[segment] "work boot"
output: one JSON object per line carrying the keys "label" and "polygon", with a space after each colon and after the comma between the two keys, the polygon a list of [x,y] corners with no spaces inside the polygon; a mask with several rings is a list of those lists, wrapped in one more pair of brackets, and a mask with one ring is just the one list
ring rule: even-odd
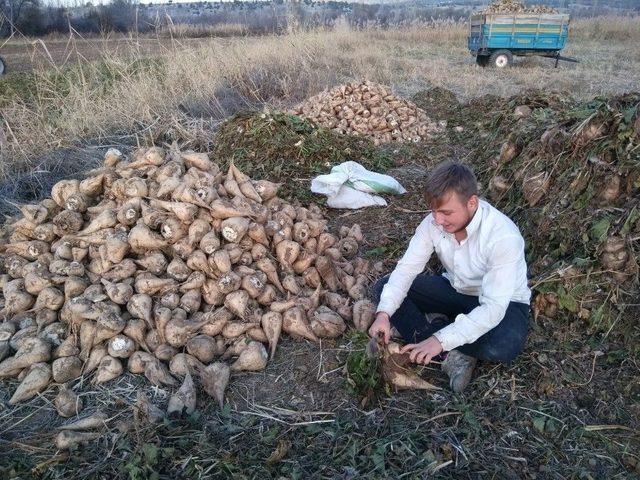
{"label": "work boot", "polygon": [[403,338],[399,331],[393,326],[392,327],[391,325],[390,334],[391,339],[396,340],[402,340]]}
{"label": "work boot", "polygon": [[477,359],[473,357],[464,354],[455,349],[450,351],[442,364],[442,370],[449,376],[451,389],[457,393],[461,393],[469,383],[472,377],[473,371],[477,363]]}
{"label": "work boot", "polygon": [[[432,330],[437,331],[443,328],[452,322],[446,315],[439,313],[427,313],[425,316],[428,323],[429,323]],[[448,352],[442,352],[431,359],[437,362],[443,362],[446,358]]]}
{"label": "work boot", "polygon": [[433,327],[437,330],[436,331],[451,323],[450,319],[446,315],[439,313],[429,313],[425,315],[428,324],[429,323]]}

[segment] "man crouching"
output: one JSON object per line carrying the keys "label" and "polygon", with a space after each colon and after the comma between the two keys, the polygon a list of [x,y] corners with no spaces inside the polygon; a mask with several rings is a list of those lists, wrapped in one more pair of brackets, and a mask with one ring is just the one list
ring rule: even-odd
{"label": "man crouching", "polygon": [[[505,215],[485,201],[479,199],[477,182],[472,170],[461,164],[448,162],[437,167],[428,177],[425,187],[426,200],[432,211],[419,225],[406,251],[391,274],[379,280],[374,287],[374,301],[378,302],[375,320],[368,331],[371,336],[381,335],[387,344],[391,336],[391,326],[395,327],[407,344],[401,351],[410,353],[411,362],[426,364],[442,352],[449,352],[441,365],[449,377],[451,389],[459,393],[468,385],[478,359],[495,362],[510,362],[522,351],[527,335],[530,293],[527,283],[527,267],[524,254],[524,241],[517,226]],[[441,276],[422,273],[434,250],[445,270]]]}

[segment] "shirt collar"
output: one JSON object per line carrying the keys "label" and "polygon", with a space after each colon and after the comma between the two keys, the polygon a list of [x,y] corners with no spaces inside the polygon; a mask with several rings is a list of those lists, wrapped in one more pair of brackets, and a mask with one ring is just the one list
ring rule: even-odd
{"label": "shirt collar", "polygon": [[477,231],[479,227],[481,222],[482,212],[481,213],[482,206],[482,202],[479,202],[478,207],[470,223],[466,226],[467,237],[470,237],[473,233]]}

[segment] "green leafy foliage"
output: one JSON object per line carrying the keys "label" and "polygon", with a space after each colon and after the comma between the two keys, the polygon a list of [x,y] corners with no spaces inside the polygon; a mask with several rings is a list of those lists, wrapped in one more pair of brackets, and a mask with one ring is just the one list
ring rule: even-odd
{"label": "green leafy foliage", "polygon": [[620,235],[628,235],[634,225],[640,218],[640,212],[637,207],[634,206],[624,223],[620,231]]}
{"label": "green leafy foliage", "polygon": [[140,447],[133,450],[128,460],[120,465],[120,469],[127,474],[130,480],[141,480],[143,479],[156,480],[160,478],[160,472],[162,471],[161,464],[168,460],[170,461],[176,450],[171,447],[161,447],[154,443],[143,443]]}
{"label": "green leafy foliage", "polygon": [[[617,317],[616,305],[635,302],[630,301],[637,293],[637,275],[628,282],[627,288],[617,292],[618,284],[599,268],[603,243],[611,236],[633,237],[640,218],[640,198],[637,194],[640,187],[640,163],[638,159],[638,113],[640,94],[634,93],[612,97],[599,97],[590,102],[578,103],[548,92],[533,92],[511,98],[507,107],[490,109],[479,100],[477,105],[469,105],[464,117],[483,110],[491,112],[483,119],[472,117],[481,131],[488,131],[472,149],[471,162],[482,184],[490,184],[492,177],[498,174],[513,185],[507,192],[495,196],[489,191],[490,200],[519,226],[527,242],[526,254],[532,278],[554,278],[554,285],[535,289],[540,292],[549,289],[558,294],[559,307],[572,319],[583,309],[589,310],[591,327],[606,333]],[[536,205],[529,206],[525,194],[528,178],[541,172],[547,173],[550,179],[545,193]],[[503,142],[507,139],[521,148],[519,155],[501,165],[494,164]],[[618,198],[602,197],[603,188],[614,174],[621,180]],[[532,110],[531,118],[513,122],[513,109],[519,105],[528,105]],[[565,278],[561,271],[570,266],[579,269],[578,276],[574,273]],[[630,300],[621,302],[620,295]]]}
{"label": "green leafy foliage", "polygon": [[591,224],[590,235],[592,239],[597,242],[601,242],[605,240],[611,226],[611,221],[609,217],[605,217],[598,220]]}
{"label": "green leafy foliage", "polygon": [[371,395],[371,393],[380,391],[383,385],[383,381],[381,373],[381,367],[379,358],[372,359],[367,355],[366,346],[369,341],[369,337],[366,333],[358,331],[353,331],[348,338],[354,345],[349,354],[346,361],[347,381],[349,388],[354,394],[361,396]]}
{"label": "green leafy foliage", "polygon": [[254,179],[264,178],[283,183],[282,193],[309,201],[309,181],[311,177],[321,173],[327,173],[331,167],[349,160],[357,161],[370,170],[384,172],[394,164],[391,156],[384,150],[376,147],[370,139],[340,134],[324,128],[319,128],[302,118],[285,112],[246,112],[235,115],[221,126],[217,134],[214,149],[216,157],[222,159],[225,167],[231,160]]}

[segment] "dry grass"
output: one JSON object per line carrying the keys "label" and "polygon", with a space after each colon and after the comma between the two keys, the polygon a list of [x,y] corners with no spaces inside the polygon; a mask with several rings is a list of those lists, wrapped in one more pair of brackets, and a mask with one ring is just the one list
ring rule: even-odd
{"label": "dry grass", "polygon": [[173,24],[162,27],[157,30],[157,36],[167,38],[191,38],[214,37],[225,37],[242,36],[247,34],[247,29],[245,25],[233,23],[227,23],[229,24],[207,25]]}
{"label": "dry grass", "polygon": [[620,17],[599,17],[587,19],[579,19],[572,22],[572,33],[578,38],[587,40],[606,41],[632,41],[637,43],[640,39],[640,31],[638,17],[630,17],[622,16]]}
{"label": "dry grass", "polygon": [[[220,119],[240,109],[266,105],[277,107],[287,106],[336,83],[364,77],[393,86],[398,93],[408,95],[429,86],[443,86],[453,91],[463,100],[486,94],[508,96],[530,87],[566,91],[579,98],[588,98],[598,94],[627,91],[640,85],[640,53],[636,47],[640,37],[640,18],[600,18],[575,22],[566,54],[581,59],[580,65],[564,64],[555,71],[549,59],[528,59],[506,72],[478,69],[466,48],[466,25],[445,22],[429,26],[414,25],[400,29],[368,28],[357,32],[342,24],[332,31],[293,32],[282,36],[226,39],[202,39],[195,43],[175,39],[161,44],[151,57],[138,39],[129,40],[129,51],[115,53],[106,46],[98,61],[83,63],[80,59],[73,68],[41,67],[32,75],[9,76],[0,82],[0,100],[3,124],[0,133],[1,176],[5,177],[17,171],[28,171],[38,166],[37,154],[90,139],[94,142],[114,134],[152,135],[154,129],[183,123],[194,116]],[[71,42],[69,48],[81,50],[82,42]]]}

